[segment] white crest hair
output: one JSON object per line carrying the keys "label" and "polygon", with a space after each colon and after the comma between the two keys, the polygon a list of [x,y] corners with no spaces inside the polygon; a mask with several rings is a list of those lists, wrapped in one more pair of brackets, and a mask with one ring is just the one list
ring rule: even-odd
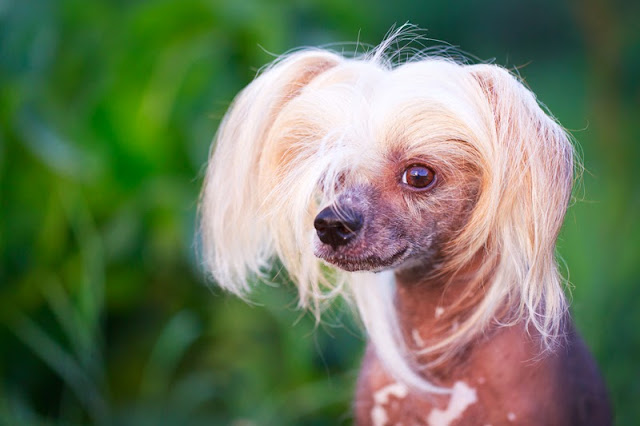
{"label": "white crest hair", "polygon": [[[310,308],[318,315],[325,304],[339,294],[353,301],[381,360],[392,375],[407,384],[429,392],[447,392],[420,376],[400,332],[393,304],[393,273],[349,273],[328,267],[313,255],[313,218],[335,195],[332,189],[345,173],[362,173],[386,144],[383,135],[374,133],[386,124],[380,103],[369,102],[370,94],[383,84],[396,84],[389,88],[396,98],[409,97],[423,85],[429,85],[429,98],[449,113],[429,125],[429,132],[466,141],[450,147],[481,171],[479,197],[467,223],[448,249],[448,270],[463,268],[480,252],[485,260],[474,284],[483,297],[457,329],[440,342],[420,352],[452,354],[496,322],[509,325],[522,320],[538,332],[545,348],[552,348],[560,335],[566,307],[562,280],[555,261],[555,243],[571,193],[573,174],[573,148],[565,131],[539,107],[533,94],[511,73],[495,65],[463,65],[452,60],[422,54],[401,65],[393,66],[384,53],[392,41],[388,40],[371,54],[349,58],[321,49],[305,49],[284,56],[267,68],[237,97],[220,125],[208,166],[200,206],[200,228],[205,266],[222,288],[244,297],[252,284],[264,279],[274,260],[279,259],[298,288],[301,307]],[[454,93],[465,101],[452,100],[447,94]],[[359,99],[357,109],[346,99]],[[505,305],[511,307],[507,316],[503,314]],[[402,78],[391,79],[393,74],[402,73]]]}

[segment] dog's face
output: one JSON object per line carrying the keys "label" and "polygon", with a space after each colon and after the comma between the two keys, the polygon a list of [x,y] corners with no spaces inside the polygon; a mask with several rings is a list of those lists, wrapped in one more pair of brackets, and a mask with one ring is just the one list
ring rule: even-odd
{"label": "dog's face", "polygon": [[465,224],[472,209],[483,177],[476,140],[490,137],[487,130],[493,128],[492,117],[487,112],[489,104],[476,79],[463,68],[435,61],[431,63],[412,64],[390,71],[364,69],[356,65],[328,70],[311,82],[283,108],[272,127],[262,164],[263,175],[270,176],[270,170],[276,170],[266,182],[285,181],[287,190],[271,190],[275,197],[303,182],[315,183],[319,195],[311,213],[314,217],[306,222],[314,255],[332,265],[347,271],[370,271],[414,267],[432,269],[441,263],[447,249]]}
{"label": "dog's face", "polygon": [[[442,249],[452,240],[464,224],[473,206],[478,183],[473,174],[469,175],[458,173],[443,165],[448,159],[417,157],[406,157],[402,151],[388,153],[376,167],[375,178],[358,183],[350,184],[346,180],[338,190],[335,201],[321,210],[315,218],[314,254],[329,263],[347,271],[392,269],[417,267],[424,271],[433,269],[441,262],[443,254]],[[469,165],[459,164],[459,170]]]}

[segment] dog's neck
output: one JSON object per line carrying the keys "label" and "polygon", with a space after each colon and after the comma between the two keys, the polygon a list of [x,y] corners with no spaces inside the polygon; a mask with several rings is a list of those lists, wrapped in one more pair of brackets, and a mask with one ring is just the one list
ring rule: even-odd
{"label": "dog's neck", "polygon": [[439,279],[425,280],[417,278],[414,274],[409,275],[401,273],[396,273],[396,309],[400,316],[400,322],[407,328],[432,328],[444,315],[447,309],[462,293],[463,285],[452,283],[448,284]]}
{"label": "dog's neck", "polygon": [[[415,269],[396,272],[396,298],[395,303],[401,328],[409,350],[414,353],[440,342],[448,335],[454,332],[480,301],[483,292],[479,289],[473,289],[475,277],[471,271],[462,271],[454,275],[445,275],[427,274]],[[442,353],[437,352],[427,355],[421,355],[415,360],[421,365],[430,365],[430,380],[437,380],[456,367],[465,351],[461,351],[449,357],[445,364],[435,362]],[[467,345],[464,349],[470,349]]]}

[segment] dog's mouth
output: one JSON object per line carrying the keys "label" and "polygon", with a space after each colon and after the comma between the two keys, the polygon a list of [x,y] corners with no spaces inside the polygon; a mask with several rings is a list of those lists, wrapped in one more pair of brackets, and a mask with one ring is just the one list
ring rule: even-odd
{"label": "dog's mouth", "polygon": [[375,272],[390,268],[398,265],[404,261],[408,254],[408,246],[391,255],[383,257],[376,255],[353,256],[334,251],[330,252],[319,250],[316,252],[316,256],[335,266],[348,272],[363,271],[368,271]]}

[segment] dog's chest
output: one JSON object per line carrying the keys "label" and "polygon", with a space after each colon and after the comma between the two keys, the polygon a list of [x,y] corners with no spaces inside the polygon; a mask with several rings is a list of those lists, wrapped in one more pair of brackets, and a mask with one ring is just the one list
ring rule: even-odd
{"label": "dog's chest", "polygon": [[[447,426],[471,424],[485,424],[476,422],[480,419],[494,417],[488,413],[484,405],[486,398],[491,396],[491,391],[487,389],[487,379],[483,377],[474,377],[470,376],[461,378],[453,384],[451,394],[445,395],[430,395],[418,394],[411,390],[407,386],[392,379],[383,372],[376,360],[369,359],[363,369],[363,375],[360,380],[356,404],[357,425],[383,426],[387,425],[404,426],[422,425],[439,426]],[[513,412],[505,411],[503,416],[505,425],[511,419],[516,421],[517,415]]]}
{"label": "dog's chest", "polygon": [[[373,397],[369,407],[368,419],[365,411],[362,424],[370,424],[374,426],[395,425],[428,425],[443,426],[468,423],[469,419],[478,419],[480,409],[478,397],[478,390],[464,381],[457,381],[454,386],[451,394],[447,396],[432,396],[427,399],[411,394],[405,385],[395,382],[382,387],[373,393]],[[506,415],[515,416],[514,412]]]}
{"label": "dog's chest", "polygon": [[378,426],[412,426],[511,425],[569,425],[567,414],[561,407],[565,405],[558,386],[549,382],[548,365],[541,368],[545,363],[515,373],[508,358],[487,366],[473,361],[452,370],[451,378],[442,384],[451,389],[451,393],[442,395],[419,393],[398,382],[385,373],[373,349],[369,348],[365,356],[358,385],[355,406],[357,425]]}

